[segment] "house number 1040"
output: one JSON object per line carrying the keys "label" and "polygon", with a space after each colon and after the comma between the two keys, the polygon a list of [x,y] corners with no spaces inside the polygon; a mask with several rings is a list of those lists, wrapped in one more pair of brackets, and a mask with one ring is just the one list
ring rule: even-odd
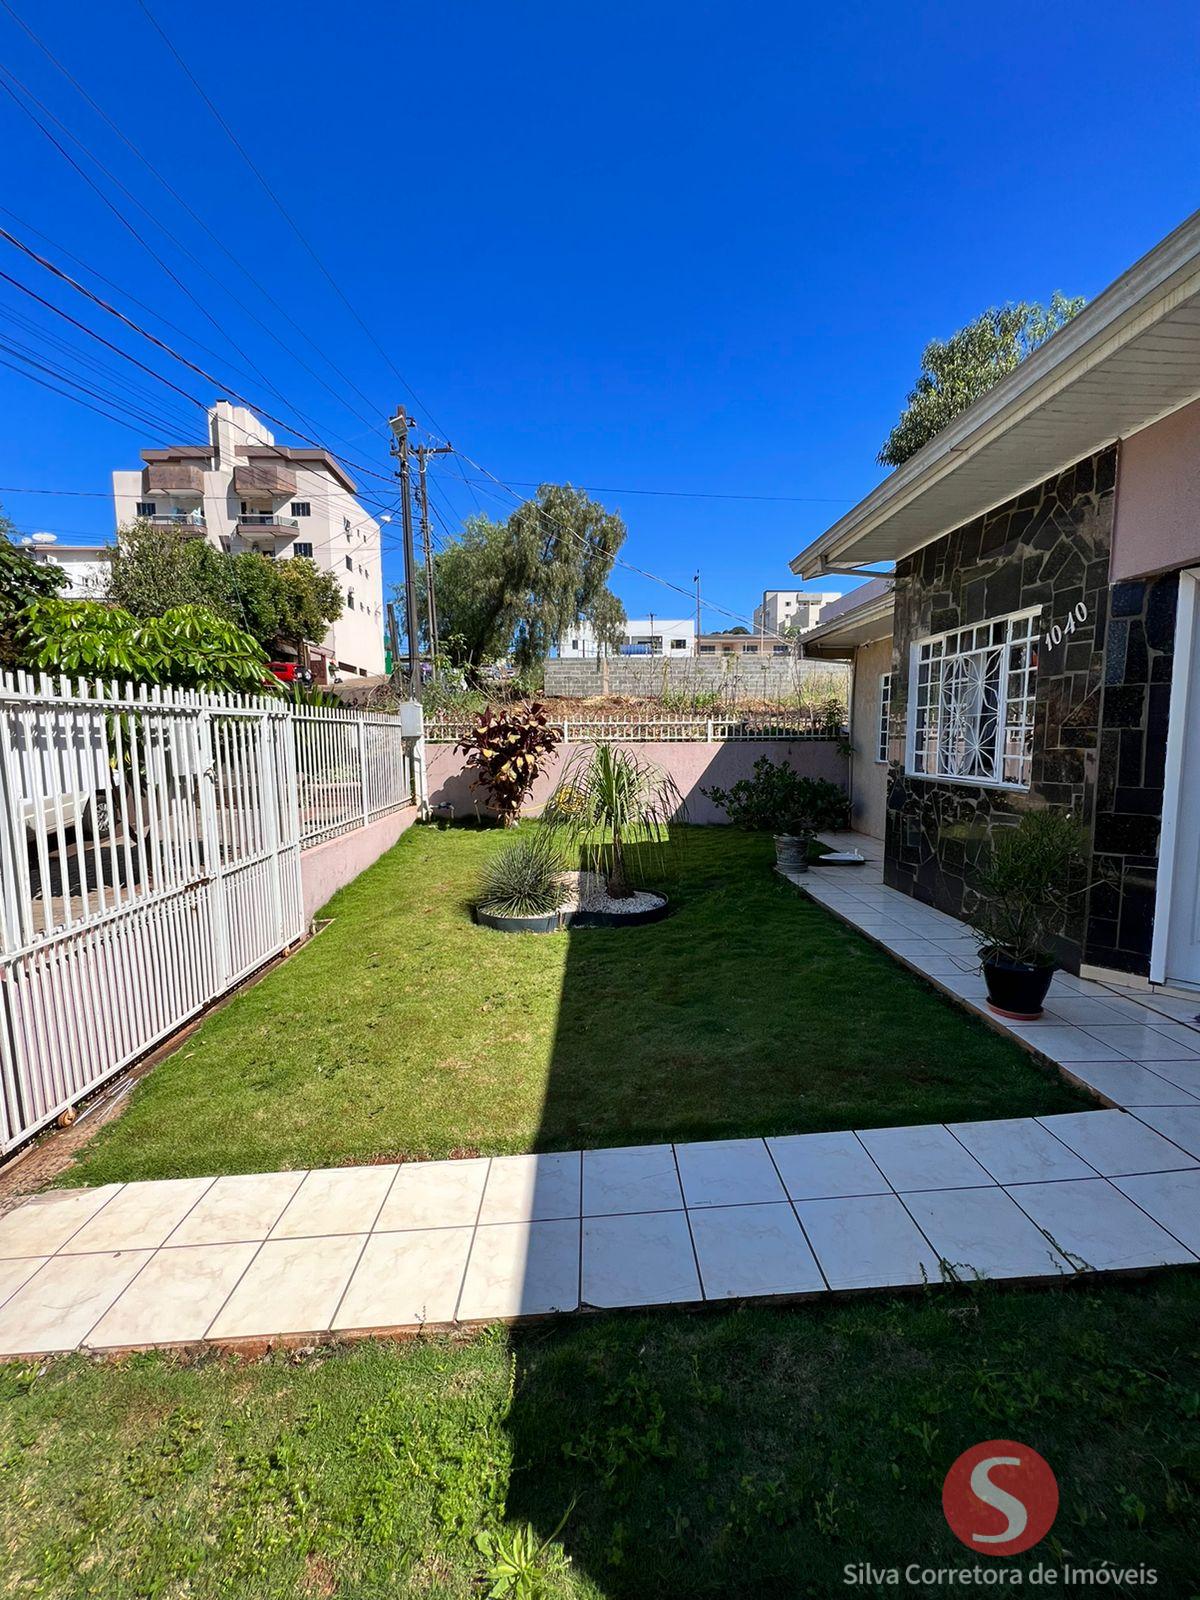
{"label": "house number 1040", "polygon": [[1081,600],[1074,605],[1068,613],[1064,622],[1053,624],[1045,634],[1045,640],[1048,648],[1055,648],[1067,637],[1076,631],[1077,626],[1087,620],[1089,613],[1087,603]]}

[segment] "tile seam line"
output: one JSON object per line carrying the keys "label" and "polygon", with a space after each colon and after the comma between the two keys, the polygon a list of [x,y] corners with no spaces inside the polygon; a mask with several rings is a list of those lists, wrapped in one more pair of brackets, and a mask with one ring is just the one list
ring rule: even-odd
{"label": "tile seam line", "polygon": [[796,1221],[805,1244],[819,1272],[824,1291],[829,1292],[831,1288],[827,1275],[819,1256],[813,1245],[803,1221],[798,1212],[794,1201],[783,1178],[768,1141],[765,1137],[762,1142],[778,1178],[786,1201]]}
{"label": "tile seam line", "polygon": [[[977,1162],[982,1167],[984,1164],[981,1158],[975,1155],[963,1142],[954,1131],[954,1127],[945,1123],[946,1130]],[[1063,1140],[1059,1139],[1058,1143],[1062,1145],[1073,1156],[1078,1160],[1082,1161],[1097,1176],[1102,1176],[1095,1167],[1082,1156],[1069,1148]],[[1019,1119],[1041,1129],[1044,1133],[1052,1130],[1045,1129],[1036,1117],[1031,1116],[1027,1118]],[[1055,1182],[1076,1181],[1080,1180],[1060,1179],[1049,1179],[1045,1180],[1028,1180],[1031,1181],[1042,1181]],[[1003,1181],[993,1176],[993,1181],[1001,1187],[1005,1187]],[[984,1168],[990,1175],[990,1169]]]}
{"label": "tile seam line", "polygon": [[[874,1165],[889,1187],[888,1192],[895,1197],[920,1237],[922,1238],[934,1257],[939,1263],[949,1265],[942,1253],[935,1245],[910,1209],[901,1193],[895,1189],[887,1175],[875,1160],[871,1152],[862,1140],[858,1130],[851,1130],[868,1158]],[[950,1266],[951,1276],[957,1281],[952,1268]]]}
{"label": "tile seam line", "polygon": [[671,1149],[681,1196],[683,1203],[683,1212],[688,1233],[701,1301],[707,1303],[708,1299],[691,1222],[690,1211],[687,1200],[686,1190],[683,1184],[677,1145],[672,1140]]}
{"label": "tile seam line", "polygon": [[[1108,1179],[1110,1186],[1119,1194],[1131,1203],[1151,1221],[1185,1250],[1193,1261],[1200,1261],[1200,1254],[1176,1235],[1167,1225],[1147,1211],[1135,1197],[1118,1188],[1113,1179]],[[1115,1176],[1124,1178],[1137,1177],[1159,1177],[1171,1175],[1160,1173],[1149,1173],[1145,1174],[1121,1174]],[[1176,1172],[1181,1170],[1186,1171],[1196,1169],[1171,1169]]]}
{"label": "tile seam line", "polygon": [[80,1231],[103,1212],[129,1185],[127,1181],[121,1181],[113,1192],[84,1222],[80,1223],[56,1249],[49,1253],[51,1257],[58,1254]]}
{"label": "tile seam line", "polygon": [[[1114,1269],[1097,1268],[1088,1263],[1082,1268],[1077,1267],[1074,1262],[1067,1257],[1046,1228],[1030,1215],[1017,1197],[1006,1188],[1005,1192],[1022,1213],[1046,1240],[1052,1251],[1056,1252],[1066,1263],[1076,1278],[1086,1273],[1097,1273]],[[1117,1190],[1103,1174],[1098,1174],[1099,1181],[1106,1184],[1120,1196],[1121,1191]],[[1075,1181],[1091,1182],[1096,1180],[1084,1179]],[[1011,1187],[1021,1187],[1019,1184]]]}
{"label": "tile seam line", "polygon": [[[326,1326],[326,1331],[332,1331],[345,1298],[361,1265],[368,1244],[374,1236],[379,1217],[390,1195],[399,1175],[401,1165],[397,1164],[375,1211],[372,1221],[363,1235],[362,1244],[334,1306]],[[303,1182],[293,1196],[293,1202],[303,1187]],[[282,1221],[282,1213],[275,1225]]]}
{"label": "tile seam line", "polygon": [[[264,1243],[270,1236],[272,1231],[309,1175],[310,1169],[304,1169],[300,1180],[291,1194],[274,1217],[260,1238],[240,1240],[212,1240],[199,1242],[211,1244],[220,1243]],[[213,1188],[225,1177],[273,1177],[281,1174],[273,1173],[253,1173],[249,1174],[221,1174],[216,1176],[200,1198],[206,1198]],[[188,1246],[172,1245],[171,1241],[195,1208],[194,1206],[170,1232],[159,1248],[185,1248]],[[296,1169],[281,1169],[287,1173]]]}
{"label": "tile seam line", "polygon": [[[1182,1153],[1188,1156],[1190,1162],[1194,1165],[1200,1165],[1200,1156],[1189,1150],[1177,1140],[1173,1139],[1170,1135],[1157,1128],[1138,1115],[1138,1108],[1127,1108],[1127,1114],[1131,1115],[1145,1127],[1158,1134]],[[1166,1107],[1157,1109],[1180,1109],[1187,1110],[1192,1108],[1186,1107]],[[1141,1107],[1142,1110],[1155,1109],[1150,1107]],[[1131,1176],[1135,1174],[1122,1174],[1122,1176]]]}
{"label": "tile seam line", "polygon": [[[140,1248],[148,1249],[149,1253],[141,1265],[129,1280],[122,1287],[96,1318],[89,1324],[87,1329],[73,1348],[80,1349],[84,1348],[95,1330],[117,1303],[133,1286],[157,1256],[162,1247],[162,1240],[156,1246],[131,1246],[125,1247],[131,1251]],[[216,1181],[215,1177],[208,1181],[184,1214],[189,1214],[211,1188]],[[107,1203],[99,1209],[95,1215],[99,1216],[107,1207]],[[126,1182],[121,1192],[126,1192],[130,1186]],[[173,1227],[168,1230],[167,1237],[174,1231]],[[110,1202],[116,1199],[115,1195],[110,1198]],[[88,1253],[79,1253],[81,1258]],[[120,1254],[120,1250],[110,1253]],[[71,1239],[77,1236],[73,1233]],[[69,1238],[65,1243],[71,1243]],[[98,1255],[106,1252],[97,1252]]]}
{"label": "tile seam line", "polygon": [[[1149,1124],[1143,1122],[1141,1118],[1136,1116],[1135,1112],[1127,1108],[1121,1107],[1114,1107],[1109,1109],[1116,1110],[1118,1114],[1132,1117],[1134,1121],[1139,1123],[1153,1133],[1159,1133],[1159,1136],[1165,1139],[1182,1153],[1188,1156],[1189,1163],[1194,1166],[1200,1165],[1200,1158],[1193,1156],[1178,1145]],[[1067,1149],[1088,1165],[1093,1167],[1098,1176],[1106,1178],[1111,1175],[1102,1172],[1092,1162],[1071,1147],[1068,1142],[1051,1128],[1046,1127],[1043,1117],[1039,1116],[1034,1118],[1042,1128]],[[1119,1173],[1111,1176],[1123,1176],[1146,1175],[1149,1174]],[[1062,1113],[1066,1115],[1086,1115],[1090,1113],[1084,1112],[1082,1113]],[[1061,1115],[1056,1112],[1046,1115]],[[1181,1170],[1179,1169],[1165,1169],[1169,1170]],[[1142,1109],[1152,1109],[1146,1107]]]}
{"label": "tile seam line", "polygon": [[486,1169],[480,1189],[474,1222],[470,1224],[471,1234],[451,1318],[451,1324],[458,1324],[462,1298],[471,1264],[477,1239],[484,1199],[490,1179],[493,1161],[497,1158],[488,1155]]}
{"label": "tile seam line", "polygon": [[243,1282],[260,1254],[268,1236],[292,1198],[304,1182],[303,1176],[289,1199],[284,1201],[270,1226],[261,1240],[245,1242],[255,1243],[256,1248],[242,1271],[231,1286],[227,1295],[223,1298],[205,1328],[200,1340],[207,1341],[210,1337],[211,1329]]}

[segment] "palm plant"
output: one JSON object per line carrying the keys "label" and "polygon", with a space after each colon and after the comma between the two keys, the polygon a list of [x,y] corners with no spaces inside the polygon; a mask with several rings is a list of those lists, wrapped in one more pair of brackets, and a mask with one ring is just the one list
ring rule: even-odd
{"label": "palm plant", "polygon": [[577,751],[565,766],[558,785],[543,813],[543,822],[581,848],[591,869],[604,878],[609,898],[626,899],[634,893],[626,848],[630,845],[648,846],[661,861],[669,840],[669,823],[686,818],[686,807],[678,787],[666,773],[629,750],[604,743]]}

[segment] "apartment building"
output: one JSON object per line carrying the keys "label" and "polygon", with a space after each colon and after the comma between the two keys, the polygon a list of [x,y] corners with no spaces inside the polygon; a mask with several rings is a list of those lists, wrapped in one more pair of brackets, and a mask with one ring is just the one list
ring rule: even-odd
{"label": "apartment building", "polygon": [[754,608],[753,631],[761,636],[781,635],[787,627],[803,632],[817,625],[822,607],[839,598],[839,594],[800,590],[764,590],[761,604]]}
{"label": "apartment building", "polygon": [[113,472],[114,511],[117,528],[141,519],[157,524],[190,528],[216,546],[234,553],[255,550],[270,558],[307,557],[336,577],[343,591],[344,610],[322,640],[310,641],[310,659],[317,679],[382,674],[384,670],[384,611],[380,525],[358,502],[355,485],[332,455],[323,449],[276,446],[273,435],[253,412],[220,400],[209,411],[209,444],[142,450],[142,468]]}

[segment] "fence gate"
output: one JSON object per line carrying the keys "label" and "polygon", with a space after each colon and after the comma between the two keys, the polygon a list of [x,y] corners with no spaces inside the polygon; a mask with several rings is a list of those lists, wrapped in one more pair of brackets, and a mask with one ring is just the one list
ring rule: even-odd
{"label": "fence gate", "polygon": [[0,1153],[141,1054],[303,932],[295,754],[290,713],[276,702],[2,675],[0,690]]}

